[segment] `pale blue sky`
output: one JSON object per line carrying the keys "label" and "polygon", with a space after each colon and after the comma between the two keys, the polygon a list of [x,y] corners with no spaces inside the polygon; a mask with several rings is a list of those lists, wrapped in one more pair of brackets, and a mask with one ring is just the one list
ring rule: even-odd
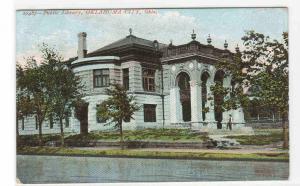
{"label": "pale blue sky", "polygon": [[89,15],[85,14],[79,15],[70,15],[62,14],[62,10],[57,11],[58,15],[43,15],[43,11],[39,11],[39,14],[32,16],[24,15],[24,11],[17,11],[16,16],[16,51],[17,59],[20,63],[22,58],[30,56],[39,56],[38,45],[44,42],[56,48],[67,60],[67,58],[76,56],[77,46],[77,32],[87,32],[87,43],[88,51],[92,51],[126,36],[129,28],[133,28],[133,34],[139,37],[151,40],[157,39],[159,42],[169,43],[172,38],[174,44],[182,44],[191,41],[190,34],[194,28],[197,35],[197,40],[205,44],[208,33],[213,40],[212,44],[216,47],[223,48],[223,44],[225,39],[229,42],[229,49],[234,50],[236,44],[242,45],[241,38],[244,34],[244,30],[254,30],[279,40],[283,31],[288,31],[288,12],[286,8],[218,8],[216,9],[157,9],[157,14],[153,15],[149,15],[142,13],[138,15],[128,15],[124,14],[118,15],[107,14]]}

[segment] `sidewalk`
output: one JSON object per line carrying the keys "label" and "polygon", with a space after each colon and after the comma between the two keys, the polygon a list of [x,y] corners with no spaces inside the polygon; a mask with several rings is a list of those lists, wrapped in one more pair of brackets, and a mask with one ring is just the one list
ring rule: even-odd
{"label": "sidewalk", "polygon": [[[141,148],[127,149],[125,150],[134,151],[141,151],[160,152],[189,152],[194,153],[192,152],[205,153],[221,153],[240,154],[244,154],[263,153],[288,153],[288,150],[282,150],[277,148],[269,147],[265,148],[262,146],[240,146],[239,149],[190,149],[170,148]],[[74,149],[87,150],[104,150],[121,149],[118,147],[74,147]]]}

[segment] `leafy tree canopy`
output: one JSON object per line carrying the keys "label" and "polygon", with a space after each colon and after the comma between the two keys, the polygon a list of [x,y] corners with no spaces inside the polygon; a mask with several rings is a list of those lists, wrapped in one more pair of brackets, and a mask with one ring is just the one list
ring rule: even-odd
{"label": "leafy tree canopy", "polygon": [[109,97],[109,98],[102,102],[97,109],[97,115],[105,120],[109,121],[108,124],[109,124],[113,123],[115,128],[119,128],[122,123],[122,121],[130,119],[134,119],[133,116],[134,112],[139,111],[139,106],[133,101],[135,100],[134,96],[128,95],[127,91],[121,85],[117,84],[112,84],[111,88],[106,89],[106,93]]}

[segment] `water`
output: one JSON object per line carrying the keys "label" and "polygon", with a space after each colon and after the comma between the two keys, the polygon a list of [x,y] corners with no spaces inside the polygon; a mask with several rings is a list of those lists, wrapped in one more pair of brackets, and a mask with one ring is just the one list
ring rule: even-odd
{"label": "water", "polygon": [[17,155],[17,176],[22,183],[90,183],[113,182],[151,182],[155,181],[159,182],[194,181],[214,181],[237,180],[279,180],[288,179],[289,169],[289,164],[286,162],[264,162],[242,161],[226,161],[204,160],[185,160],[163,159],[120,158],[92,157],[78,157],[56,156],[47,156]]}

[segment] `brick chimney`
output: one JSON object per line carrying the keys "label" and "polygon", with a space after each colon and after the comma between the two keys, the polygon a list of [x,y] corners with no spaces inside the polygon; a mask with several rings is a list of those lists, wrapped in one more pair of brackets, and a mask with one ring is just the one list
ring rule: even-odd
{"label": "brick chimney", "polygon": [[86,57],[87,52],[86,41],[87,34],[85,32],[81,32],[79,33],[78,34],[78,48],[77,52],[78,56],[78,59]]}

